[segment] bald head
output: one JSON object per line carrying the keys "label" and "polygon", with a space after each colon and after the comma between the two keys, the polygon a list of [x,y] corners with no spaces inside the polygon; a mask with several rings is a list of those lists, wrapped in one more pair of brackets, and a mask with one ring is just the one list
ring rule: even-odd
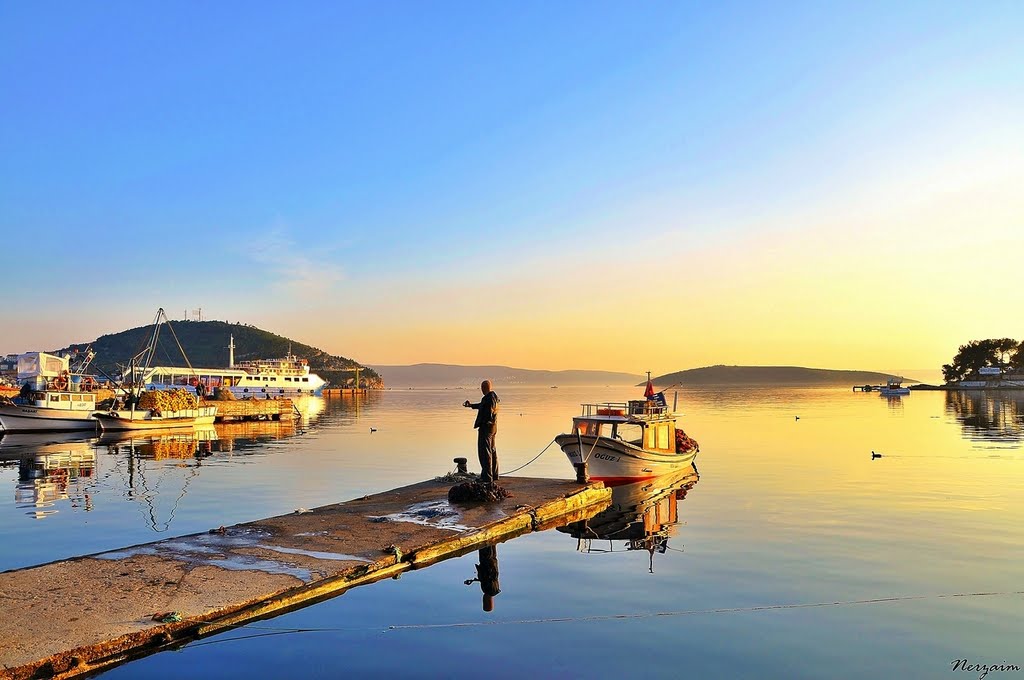
{"label": "bald head", "polygon": [[481,390],[484,395],[488,394],[492,389],[492,385],[490,380],[484,380],[481,384]]}

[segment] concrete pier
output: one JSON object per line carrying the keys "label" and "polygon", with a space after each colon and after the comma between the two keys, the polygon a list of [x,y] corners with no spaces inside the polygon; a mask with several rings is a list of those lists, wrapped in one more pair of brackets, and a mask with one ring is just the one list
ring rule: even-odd
{"label": "concrete pier", "polygon": [[501,483],[513,496],[495,504],[450,505],[446,499],[451,482],[430,481],[350,501],[229,527],[211,527],[211,531],[0,573],[0,679],[71,677],[90,673],[247,622],[342,593],[348,589],[466,553],[488,544],[592,516],[608,506],[612,492],[601,485],[531,478],[502,478]]}

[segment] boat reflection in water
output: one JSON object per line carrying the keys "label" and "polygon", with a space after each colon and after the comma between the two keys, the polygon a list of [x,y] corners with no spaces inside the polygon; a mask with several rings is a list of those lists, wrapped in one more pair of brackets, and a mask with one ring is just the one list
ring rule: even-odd
{"label": "boat reflection in water", "polygon": [[19,474],[15,494],[15,504],[36,519],[43,519],[58,512],[58,504],[67,503],[73,508],[88,511],[92,509],[92,489],[96,475],[95,433],[70,432],[33,434],[7,433],[0,440],[0,460],[17,462]]}
{"label": "boat reflection in water", "polygon": [[[589,519],[572,523],[556,529],[577,539],[577,550],[584,553],[644,550],[650,554],[650,570],[653,574],[653,557],[656,552],[664,553],[669,549],[668,542],[678,524],[678,503],[697,482],[699,478],[696,466],[691,464],[687,469],[638,482],[613,486],[611,506]],[[607,547],[602,546],[607,540]]]}
{"label": "boat reflection in water", "polygon": [[124,453],[132,456],[156,460],[200,458],[211,453],[213,449],[213,444],[219,437],[217,430],[212,424],[188,429],[148,430],[139,432],[125,431],[103,431],[98,440],[100,445],[106,447],[108,454]]}

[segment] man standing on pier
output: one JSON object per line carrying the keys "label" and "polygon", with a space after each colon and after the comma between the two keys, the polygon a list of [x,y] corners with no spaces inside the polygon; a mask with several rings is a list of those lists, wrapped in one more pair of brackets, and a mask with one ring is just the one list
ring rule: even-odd
{"label": "man standing on pier", "polygon": [[484,396],[479,403],[472,403],[467,399],[462,406],[478,410],[474,426],[478,431],[478,455],[481,466],[480,481],[486,483],[496,483],[498,478],[498,465],[495,445],[496,423],[499,399],[497,394],[493,391],[490,380],[484,380],[481,384],[481,390]]}

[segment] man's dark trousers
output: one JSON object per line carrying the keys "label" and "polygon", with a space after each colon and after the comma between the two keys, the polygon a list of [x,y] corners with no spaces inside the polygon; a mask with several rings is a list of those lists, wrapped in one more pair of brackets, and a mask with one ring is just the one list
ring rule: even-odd
{"label": "man's dark trousers", "polygon": [[481,481],[487,483],[497,481],[498,473],[497,457],[495,447],[496,427],[483,425],[478,430],[478,455],[481,468]]}

